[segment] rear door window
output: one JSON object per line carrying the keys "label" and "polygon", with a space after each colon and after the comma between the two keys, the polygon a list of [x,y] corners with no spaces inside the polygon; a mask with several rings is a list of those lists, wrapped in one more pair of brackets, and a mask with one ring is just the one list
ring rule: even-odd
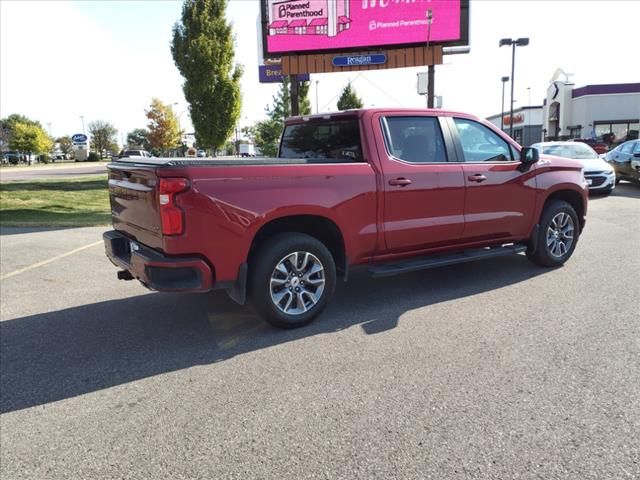
{"label": "rear door window", "polygon": [[314,159],[331,163],[338,162],[362,162],[363,160],[360,137],[360,132],[358,118],[341,120],[314,121],[286,126],[282,137],[279,154],[279,158],[299,158]]}
{"label": "rear door window", "polygon": [[390,116],[383,119],[383,128],[386,147],[391,156],[410,163],[437,163],[448,162],[442,133],[437,117],[419,116]]}

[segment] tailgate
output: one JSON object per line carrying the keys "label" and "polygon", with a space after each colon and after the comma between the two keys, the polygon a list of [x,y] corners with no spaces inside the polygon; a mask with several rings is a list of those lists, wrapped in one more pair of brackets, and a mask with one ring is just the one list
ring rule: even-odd
{"label": "tailgate", "polygon": [[161,222],[158,203],[156,166],[122,162],[124,163],[113,163],[108,165],[109,175],[108,185],[113,225],[115,229],[127,234],[142,243],[153,248],[162,248]]}

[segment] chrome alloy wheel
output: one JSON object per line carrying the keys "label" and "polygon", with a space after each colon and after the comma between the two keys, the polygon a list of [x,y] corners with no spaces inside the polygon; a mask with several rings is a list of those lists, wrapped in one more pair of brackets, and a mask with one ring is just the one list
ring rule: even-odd
{"label": "chrome alloy wheel", "polygon": [[561,258],[570,250],[574,240],[574,223],[572,217],[568,214],[564,212],[559,212],[552,218],[547,231],[546,240],[548,250],[553,257],[557,258]]}
{"label": "chrome alloy wheel", "polygon": [[316,256],[308,252],[293,252],[282,258],[277,264],[272,273],[270,280],[270,293],[273,304],[282,312],[289,315],[301,315],[317,304],[321,297],[325,288],[325,277],[323,265]]}

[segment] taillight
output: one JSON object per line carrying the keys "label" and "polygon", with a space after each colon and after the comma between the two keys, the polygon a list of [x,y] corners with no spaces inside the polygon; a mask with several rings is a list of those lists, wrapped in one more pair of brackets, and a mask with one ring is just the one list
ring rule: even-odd
{"label": "taillight", "polygon": [[184,191],[190,186],[188,180],[184,178],[160,178],[158,194],[159,204],[163,235],[178,235],[184,232],[184,212],[175,203],[175,195]]}

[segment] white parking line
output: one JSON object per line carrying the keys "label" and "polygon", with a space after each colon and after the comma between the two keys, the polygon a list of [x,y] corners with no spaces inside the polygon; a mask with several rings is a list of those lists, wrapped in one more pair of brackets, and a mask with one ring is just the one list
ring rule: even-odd
{"label": "white parking line", "polygon": [[52,257],[48,259],[31,265],[14,271],[9,273],[5,275],[0,276],[0,280],[4,280],[8,278],[12,277],[25,272],[45,265],[66,257],[74,254],[84,250],[104,243],[102,240],[86,245],[65,253]]}

